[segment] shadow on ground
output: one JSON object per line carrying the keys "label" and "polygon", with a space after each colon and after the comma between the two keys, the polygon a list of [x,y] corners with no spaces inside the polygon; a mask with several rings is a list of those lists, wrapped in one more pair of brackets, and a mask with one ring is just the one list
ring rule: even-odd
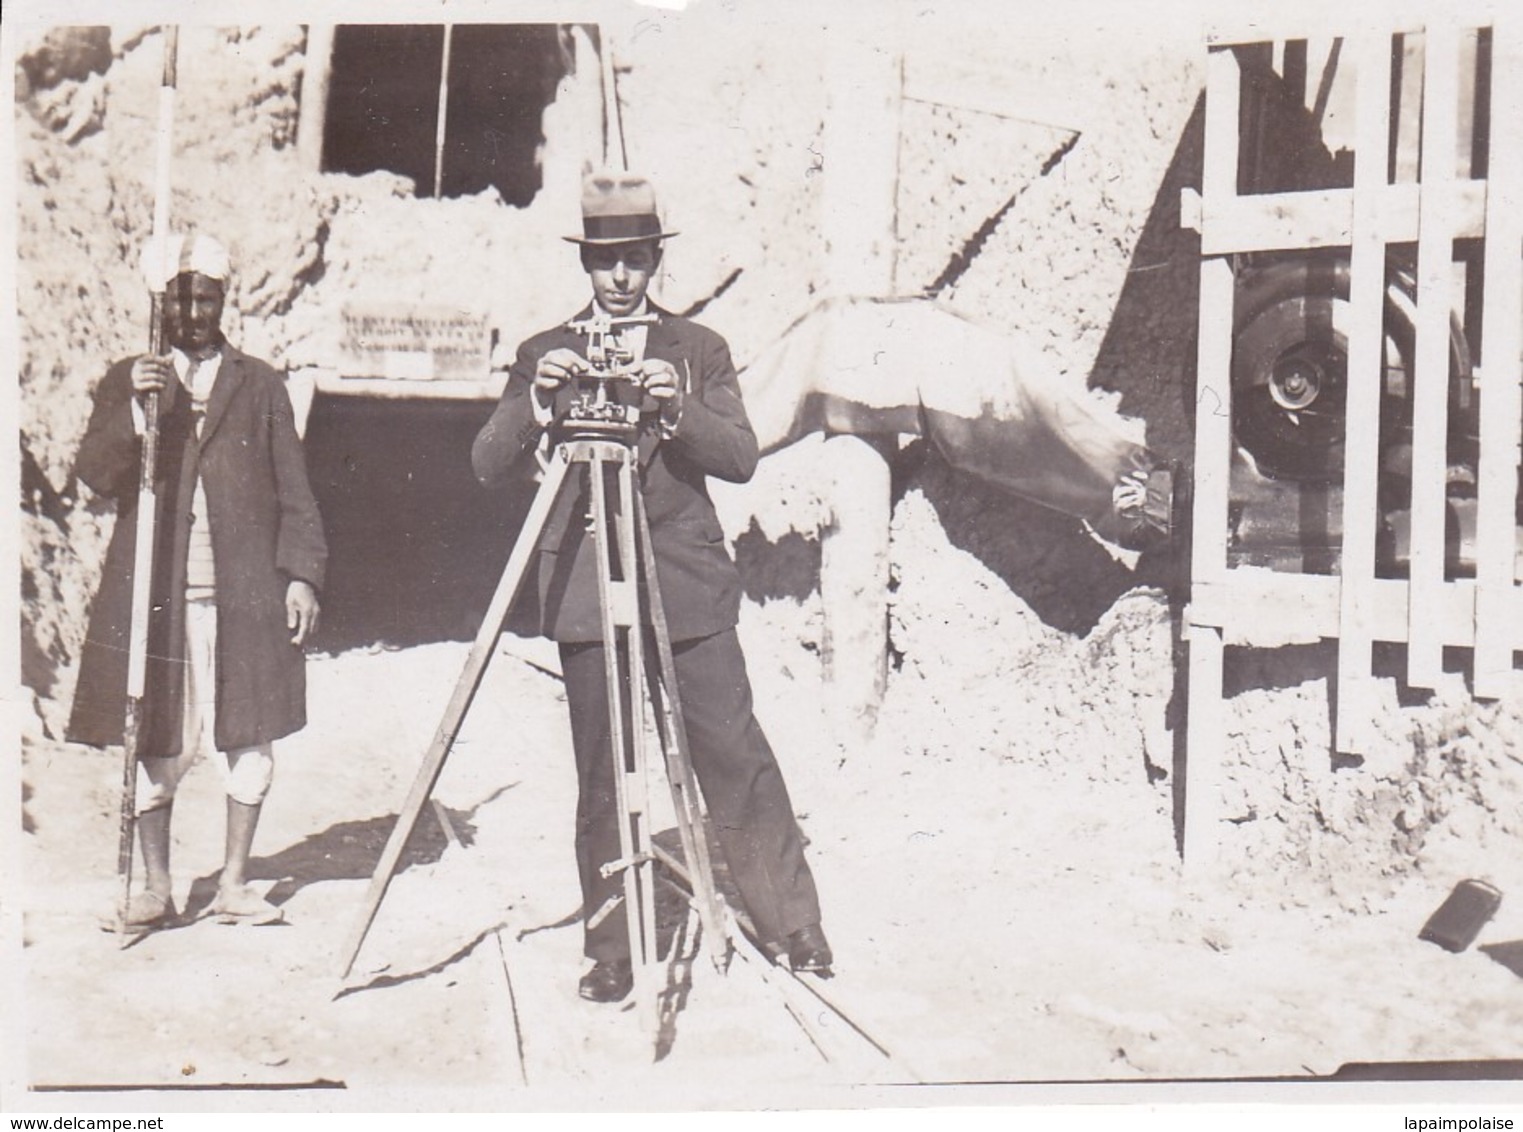
{"label": "shadow on ground", "polygon": [[[370,879],[399,817],[390,814],[370,818],[336,823],[272,855],[251,858],[248,871],[249,881],[276,881],[265,898],[279,907],[308,885],[327,881]],[[430,808],[424,809],[405,844],[395,872],[437,862],[450,842]],[[466,811],[443,807],[462,845],[474,844],[476,813],[518,784],[510,782]],[[183,914],[188,921],[208,909],[217,889],[217,873],[210,873],[194,879]]]}

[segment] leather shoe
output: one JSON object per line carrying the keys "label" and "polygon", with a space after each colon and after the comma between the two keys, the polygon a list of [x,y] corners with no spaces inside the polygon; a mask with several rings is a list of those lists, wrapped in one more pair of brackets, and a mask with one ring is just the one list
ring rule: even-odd
{"label": "leather shoe", "polygon": [[826,977],[832,976],[833,953],[820,925],[812,924],[793,932],[786,938],[785,943],[790,967],[796,973],[807,972]]}
{"label": "leather shoe", "polygon": [[578,987],[580,997],[585,1000],[601,1003],[619,1002],[629,994],[633,986],[632,962],[626,959],[596,960],[592,969],[581,977]]}

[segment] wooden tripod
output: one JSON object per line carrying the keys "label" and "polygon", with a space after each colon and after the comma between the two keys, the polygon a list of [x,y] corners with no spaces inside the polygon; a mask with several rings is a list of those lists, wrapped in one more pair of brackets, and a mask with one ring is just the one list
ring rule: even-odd
{"label": "wooden tripod", "polygon": [[[621,874],[638,1001],[654,1020],[657,1001],[654,863],[678,865],[654,845],[649,824],[647,734],[653,731],[659,739],[684,857],[682,870],[707,939],[718,942],[712,953],[717,966],[727,959],[731,936],[715,890],[701,803],[689,756],[679,689],[643,499],[638,489],[634,428],[611,428],[604,421],[557,444],[442,719],[370,881],[364,907],[344,951],[341,979],[349,974],[396,869],[403,848],[436,783],[476,693],[550,517],[574,467],[585,466],[590,492],[606,663],[611,744],[620,811],[620,859],[603,864],[604,875]],[[646,666],[647,625],[657,652],[654,673]]]}

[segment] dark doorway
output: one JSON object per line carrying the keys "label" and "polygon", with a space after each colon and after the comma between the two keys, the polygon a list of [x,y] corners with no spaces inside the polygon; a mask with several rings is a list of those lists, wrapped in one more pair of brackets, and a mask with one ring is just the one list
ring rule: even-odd
{"label": "dark doorway", "polygon": [[314,647],[331,652],[373,644],[399,646],[474,638],[532,498],[534,484],[526,479],[511,490],[487,491],[475,479],[470,466],[471,441],[493,411],[490,402],[318,396],[313,404],[304,441],[310,476],[325,525],[330,557],[320,630]]}
{"label": "dark doorway", "polygon": [[571,62],[569,42],[559,25],[547,24],[455,25],[450,36],[449,86],[439,192],[435,194],[435,162],[445,31],[442,25],[346,25],[335,28],[328,104],[324,133],[324,170],[355,175],[385,169],[411,178],[418,195],[464,196],[495,187],[507,204],[528,205],[542,184],[537,155],[543,140],[541,120]]}

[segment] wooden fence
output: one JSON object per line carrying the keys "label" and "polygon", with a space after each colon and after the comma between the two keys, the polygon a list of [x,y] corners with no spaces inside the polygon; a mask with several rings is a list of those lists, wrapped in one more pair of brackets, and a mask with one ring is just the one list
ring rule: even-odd
{"label": "wooden fence", "polygon": [[[1523,351],[1523,12],[1504,4],[1478,15],[1431,11],[1406,24],[1348,27],[1312,44],[1324,61],[1315,112],[1326,115],[1335,67],[1349,86],[1352,186],[1255,193],[1241,191],[1251,107],[1245,106],[1245,63],[1269,52],[1282,72],[1293,61],[1304,75],[1307,39],[1266,43],[1262,27],[1245,36],[1214,34],[1208,45],[1203,175],[1199,194],[1186,190],[1183,216],[1201,234],[1201,262],[1191,591],[1185,629],[1189,648],[1184,859],[1198,866],[1214,859],[1221,817],[1224,646],[1337,638],[1334,744],[1338,752],[1380,758],[1371,744],[1375,704],[1374,642],[1405,643],[1407,684],[1432,689],[1443,670],[1445,646],[1471,649],[1474,695],[1496,698],[1513,679],[1514,650],[1523,649],[1523,588],[1517,584],[1516,543]],[[1334,569],[1320,574],[1236,563],[1231,548],[1232,467],[1242,459],[1233,427],[1234,298],[1245,257],[1341,254],[1348,263],[1345,406],[1341,490],[1341,537]],[[1389,249],[1415,246],[1415,303],[1406,395],[1411,405],[1410,553],[1403,570],[1376,569],[1381,527],[1381,398],[1387,394]],[[1455,570],[1453,519],[1445,528],[1454,478],[1449,422],[1455,381],[1474,383],[1463,395],[1477,398],[1472,569]],[[1454,375],[1450,336],[1469,289],[1471,295],[1472,372]],[[1468,284],[1456,276],[1457,246],[1472,248]]]}

